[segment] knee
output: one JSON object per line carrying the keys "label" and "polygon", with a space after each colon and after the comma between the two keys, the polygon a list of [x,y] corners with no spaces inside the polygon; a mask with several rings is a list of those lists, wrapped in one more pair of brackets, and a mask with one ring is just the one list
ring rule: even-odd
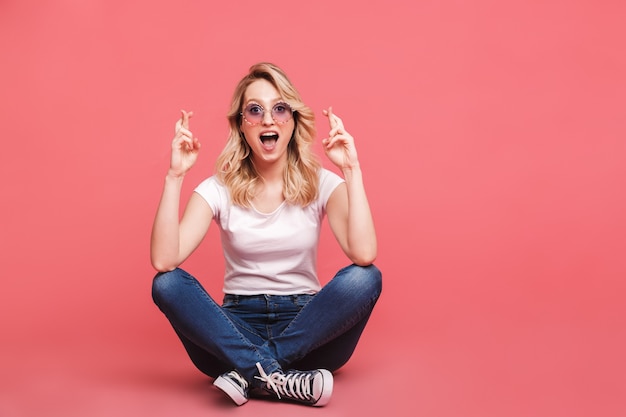
{"label": "knee", "polygon": [[378,297],[382,291],[382,273],[379,268],[372,264],[365,267],[358,267],[362,269],[362,278],[376,295]]}
{"label": "knee", "polygon": [[152,296],[155,303],[158,304],[165,298],[177,292],[180,285],[188,274],[181,269],[178,268],[171,271],[157,273],[153,280],[152,287]]}
{"label": "knee", "polygon": [[372,298],[378,298],[382,291],[382,272],[373,264],[366,266],[359,266],[353,264],[342,269],[337,275],[346,287],[346,290],[351,291],[358,290],[370,294]]}

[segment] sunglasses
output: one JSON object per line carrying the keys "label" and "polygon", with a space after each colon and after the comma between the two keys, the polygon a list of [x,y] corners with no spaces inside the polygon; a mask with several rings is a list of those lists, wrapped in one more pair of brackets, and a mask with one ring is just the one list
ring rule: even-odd
{"label": "sunglasses", "polygon": [[[248,124],[254,126],[263,122],[265,114],[265,110],[260,104],[252,103],[245,107],[243,111],[240,113]],[[282,102],[278,102],[271,108],[271,116],[274,121],[279,124],[283,124],[289,121],[293,116],[294,111],[289,104]]]}

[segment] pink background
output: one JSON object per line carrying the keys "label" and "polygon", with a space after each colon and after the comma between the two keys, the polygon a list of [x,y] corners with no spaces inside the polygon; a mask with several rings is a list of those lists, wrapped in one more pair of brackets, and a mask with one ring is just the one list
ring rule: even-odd
{"label": "pink background", "polygon": [[[2,279],[0,310],[0,416],[45,416],[300,415],[487,416],[622,416],[626,414],[626,290],[626,29],[626,3],[619,1],[357,1],[261,2],[55,0],[34,2],[0,0],[0,122],[2,142],[0,153],[0,260]],[[174,124],[182,107],[196,113],[191,126],[203,145],[200,161],[185,183],[185,199],[199,181],[210,174],[227,135],[226,113],[233,87],[251,64],[264,59],[282,65],[319,118],[320,139],[328,129],[320,110],[331,104],[356,139],[379,235],[379,265],[384,275],[384,293],[352,361],[337,375],[334,399],[324,410],[256,401],[235,409],[192,366],[170,327],[150,299],[149,232],[166,170]],[[222,265],[215,228],[185,268],[200,277],[215,297],[220,297]],[[325,228],[320,260],[322,281],[347,262]]]}

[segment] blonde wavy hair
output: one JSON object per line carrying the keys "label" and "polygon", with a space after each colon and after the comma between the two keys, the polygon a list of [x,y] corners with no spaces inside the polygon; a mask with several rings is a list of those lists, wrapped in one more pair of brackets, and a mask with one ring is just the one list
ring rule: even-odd
{"label": "blonde wavy hair", "polygon": [[318,175],[321,164],[311,148],[315,137],[314,112],[304,104],[298,92],[282,70],[274,64],[263,62],[251,66],[248,73],[238,84],[234,92],[228,118],[230,126],[230,132],[226,145],[217,159],[216,166],[217,177],[228,189],[233,203],[248,208],[262,179],[253,165],[251,150],[240,130],[242,119],[241,114],[244,96],[248,86],[258,79],[268,80],[278,91],[281,96],[292,108],[295,127],[287,149],[287,164],[283,174],[283,196],[288,203],[305,206],[311,203],[317,198],[319,183]]}

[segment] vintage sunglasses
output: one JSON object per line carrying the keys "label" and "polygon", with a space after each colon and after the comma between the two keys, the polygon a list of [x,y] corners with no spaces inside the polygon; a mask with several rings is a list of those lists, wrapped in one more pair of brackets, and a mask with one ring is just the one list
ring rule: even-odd
{"label": "vintage sunglasses", "polygon": [[[262,123],[265,115],[265,109],[260,105],[255,103],[251,103],[240,113],[248,124],[253,126]],[[293,116],[294,111],[289,104],[282,102],[278,102],[271,108],[271,116],[274,121],[279,124],[283,124],[289,121]]]}

